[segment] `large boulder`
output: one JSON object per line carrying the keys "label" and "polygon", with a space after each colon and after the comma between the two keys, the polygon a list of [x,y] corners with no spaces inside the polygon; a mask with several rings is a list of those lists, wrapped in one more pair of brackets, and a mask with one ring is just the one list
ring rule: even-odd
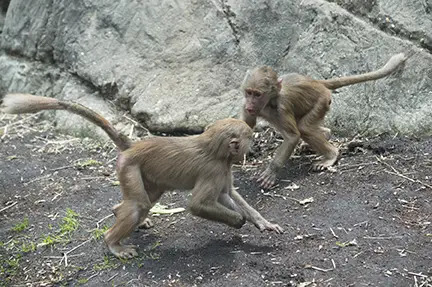
{"label": "large boulder", "polygon": [[[263,64],[271,65],[281,73],[297,72],[321,79],[364,72],[380,67],[394,54],[401,51],[413,54],[403,69],[385,79],[343,88],[334,94],[332,108],[326,122],[334,131],[344,135],[384,133],[419,134],[432,134],[432,7],[430,0],[386,0],[364,1],[353,0],[253,1],[249,0],[161,1],[94,0],[60,1],[44,0],[36,1],[12,0],[8,7],[1,36],[0,87],[14,92],[27,92],[78,101],[95,109],[119,125],[128,121],[122,116],[126,113],[154,132],[200,132],[205,125],[220,118],[237,116],[242,97],[239,87],[247,69]],[[55,115],[60,127],[81,132],[92,127],[57,111]]]}

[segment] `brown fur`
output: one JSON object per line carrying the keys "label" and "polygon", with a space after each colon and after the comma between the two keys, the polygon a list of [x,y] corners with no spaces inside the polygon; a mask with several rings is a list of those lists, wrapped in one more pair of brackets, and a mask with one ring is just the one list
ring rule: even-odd
{"label": "brown fur", "polygon": [[0,108],[3,112],[12,114],[29,113],[35,113],[44,110],[66,110],[79,115],[85,118],[103,129],[114,142],[120,150],[125,150],[130,146],[131,142],[127,137],[117,132],[110,122],[92,110],[77,103],[66,101],[62,101],[52,98],[30,95],[32,94],[24,94],[19,93],[15,94],[8,94],[4,97],[3,102]]}
{"label": "brown fur", "polygon": [[334,164],[338,156],[338,150],[328,142],[330,130],[322,126],[324,118],[330,107],[331,101],[331,90],[348,85],[382,78],[392,73],[405,62],[407,58],[404,53],[394,55],[381,69],[364,74],[326,80],[314,80],[308,77],[297,74],[283,75],[279,81],[276,73],[272,68],[265,66],[256,68],[246,76],[242,86],[245,96],[245,101],[242,111],[241,117],[252,129],[256,124],[257,117],[262,117],[273,125],[282,134],[284,141],[276,151],[275,157],[268,167],[261,175],[258,180],[264,188],[268,188],[275,183],[277,172],[283,167],[301,138],[315,151],[322,155],[323,159],[313,166],[313,170],[323,170]]}
{"label": "brown fur", "polygon": [[276,224],[272,224],[265,219],[242,198],[233,188],[231,167],[233,162],[241,160],[248,149],[252,135],[252,129],[241,120],[233,119],[219,120],[207,128],[203,134],[189,137],[174,137],[168,138],[156,137],[132,143],[127,138],[120,135],[102,116],[83,106],[70,102],[59,101],[54,99],[29,95],[17,94],[6,96],[2,106],[4,111],[13,113],[30,112],[51,109],[65,109],[78,114],[90,120],[107,132],[121,151],[117,165],[117,172],[123,196],[123,201],[112,208],[116,218],[115,224],[105,233],[105,241],[110,251],[115,255],[122,258],[129,258],[138,254],[133,246],[122,245],[121,240],[125,238],[140,224],[149,228],[152,224],[147,218],[149,210],[165,191],[175,189],[192,189],[192,196],[188,207],[193,214],[211,220],[223,223],[239,229],[247,220],[252,223],[261,231],[267,230],[282,233],[283,229]]}

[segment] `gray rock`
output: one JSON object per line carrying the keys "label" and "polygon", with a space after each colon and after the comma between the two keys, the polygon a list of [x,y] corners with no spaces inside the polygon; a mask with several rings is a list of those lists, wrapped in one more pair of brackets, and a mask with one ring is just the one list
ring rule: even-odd
{"label": "gray rock", "polygon": [[[2,55],[0,58],[0,72],[2,79],[7,85],[9,92],[20,92],[24,91],[28,93],[43,95],[77,102],[82,104],[97,111],[107,119],[114,123],[121,130],[130,129],[130,125],[125,127],[123,123],[116,123],[120,118],[119,113],[116,109],[101,97],[100,94],[92,89],[88,88],[68,73],[62,72],[58,69],[54,68],[50,65],[46,65],[39,62],[33,62],[18,58]],[[59,128],[68,133],[80,136],[108,139],[107,135],[93,124],[85,120],[81,117],[65,111],[51,111],[45,112],[45,116],[57,122]]]}
{"label": "gray rock", "polygon": [[[334,94],[334,103],[326,123],[337,133],[346,135],[383,133],[420,134],[431,134],[432,75],[431,69],[432,59],[430,47],[432,20],[429,0],[387,0],[365,1],[343,0],[330,1],[316,0],[292,1],[243,0],[171,1],[111,1],[107,0],[59,1],[44,0],[38,1],[12,0],[8,8],[1,38],[0,87],[12,91],[27,92],[76,100],[95,109],[126,130],[129,124],[121,115],[126,112],[152,131],[165,132],[199,132],[209,123],[220,118],[236,116],[242,99],[241,93],[238,89],[247,69],[263,64],[271,65],[281,73],[297,72],[319,78],[325,78],[360,73],[380,67],[394,53],[405,51],[413,53],[404,69],[385,79],[343,88]],[[68,130],[88,134],[93,127],[80,120],[70,121],[71,116],[60,112],[54,112],[58,125]]]}
{"label": "gray rock", "polygon": [[335,2],[354,14],[368,20],[380,29],[397,36],[417,43],[431,51],[432,51],[432,0],[409,0],[401,2],[391,0],[369,1],[347,0],[332,0],[329,2]]}

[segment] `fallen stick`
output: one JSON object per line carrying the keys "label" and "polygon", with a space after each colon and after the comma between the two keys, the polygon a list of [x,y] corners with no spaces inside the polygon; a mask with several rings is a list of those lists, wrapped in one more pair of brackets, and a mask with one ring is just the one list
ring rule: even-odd
{"label": "fallen stick", "polygon": [[432,185],[430,185],[419,180],[415,179],[413,179],[405,175],[400,172],[395,168],[389,164],[383,161],[377,156],[376,157],[376,158],[379,162],[388,167],[392,169],[394,171],[383,170],[386,172],[390,174],[396,175],[412,182],[422,184],[422,185],[431,189],[432,189]]}
{"label": "fallen stick", "polygon": [[427,275],[420,274],[422,273],[406,272],[410,275],[412,275],[425,278],[429,278],[428,277]]}
{"label": "fallen stick", "polygon": [[432,189],[432,186],[423,182],[422,181],[413,179],[406,176],[402,174],[386,170],[383,170],[386,172],[390,174],[396,175],[412,182],[421,184],[422,185],[431,189]]}
{"label": "fallen stick", "polygon": [[335,233],[331,227],[330,226],[330,230],[332,234],[335,238],[339,238]]}
{"label": "fallen stick", "polygon": [[63,253],[63,256],[61,260],[60,261],[59,266],[63,261],[63,260],[65,261],[65,265],[66,267],[68,266],[67,257],[68,259],[67,255],[77,249],[90,241],[92,239],[89,239],[85,241],[73,248],[68,251]]}
{"label": "fallen stick", "polygon": [[304,268],[309,269],[311,269],[323,272],[328,272],[334,270],[330,268],[329,269],[325,269],[318,267],[308,264],[307,263],[304,267]]}
{"label": "fallen stick", "polygon": [[404,237],[402,236],[380,236],[374,237],[370,236],[366,236],[362,238],[367,239],[378,240],[382,240],[399,239]]}
{"label": "fallen stick", "polygon": [[112,214],[110,214],[99,220],[96,224],[98,229],[99,229],[99,224],[105,220],[115,215],[111,213]]}
{"label": "fallen stick", "polygon": [[8,129],[8,125],[6,125],[3,130],[3,134],[0,139],[3,140],[7,135]]}
{"label": "fallen stick", "polygon": [[0,210],[0,213],[16,205],[18,202],[17,201],[5,207]]}

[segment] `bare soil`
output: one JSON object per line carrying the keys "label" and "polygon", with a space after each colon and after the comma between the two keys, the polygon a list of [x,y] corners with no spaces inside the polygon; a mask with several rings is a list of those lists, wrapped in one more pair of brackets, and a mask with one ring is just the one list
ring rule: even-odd
{"label": "bare soil", "polygon": [[[99,235],[114,222],[110,208],[121,199],[115,172],[116,151],[112,144],[101,144],[96,141],[62,135],[49,123],[39,120],[33,123],[38,116],[24,117],[0,116],[0,285],[9,286],[300,286],[432,286],[432,138],[417,139],[381,137],[351,141],[344,139],[333,139],[343,152],[335,170],[318,173],[308,171],[315,156],[307,152],[296,153],[281,174],[278,186],[268,191],[262,191],[252,177],[263,168],[280,140],[271,130],[258,133],[255,141],[254,152],[243,165],[234,167],[235,184],[243,196],[269,220],[280,224],[286,231],[283,235],[260,233],[251,223],[238,230],[192,216],[187,212],[152,217],[155,227],[149,230],[136,230],[128,241],[139,246],[139,257],[123,262],[110,254]],[[170,208],[186,207],[190,192],[175,191],[166,193],[160,201]]]}

